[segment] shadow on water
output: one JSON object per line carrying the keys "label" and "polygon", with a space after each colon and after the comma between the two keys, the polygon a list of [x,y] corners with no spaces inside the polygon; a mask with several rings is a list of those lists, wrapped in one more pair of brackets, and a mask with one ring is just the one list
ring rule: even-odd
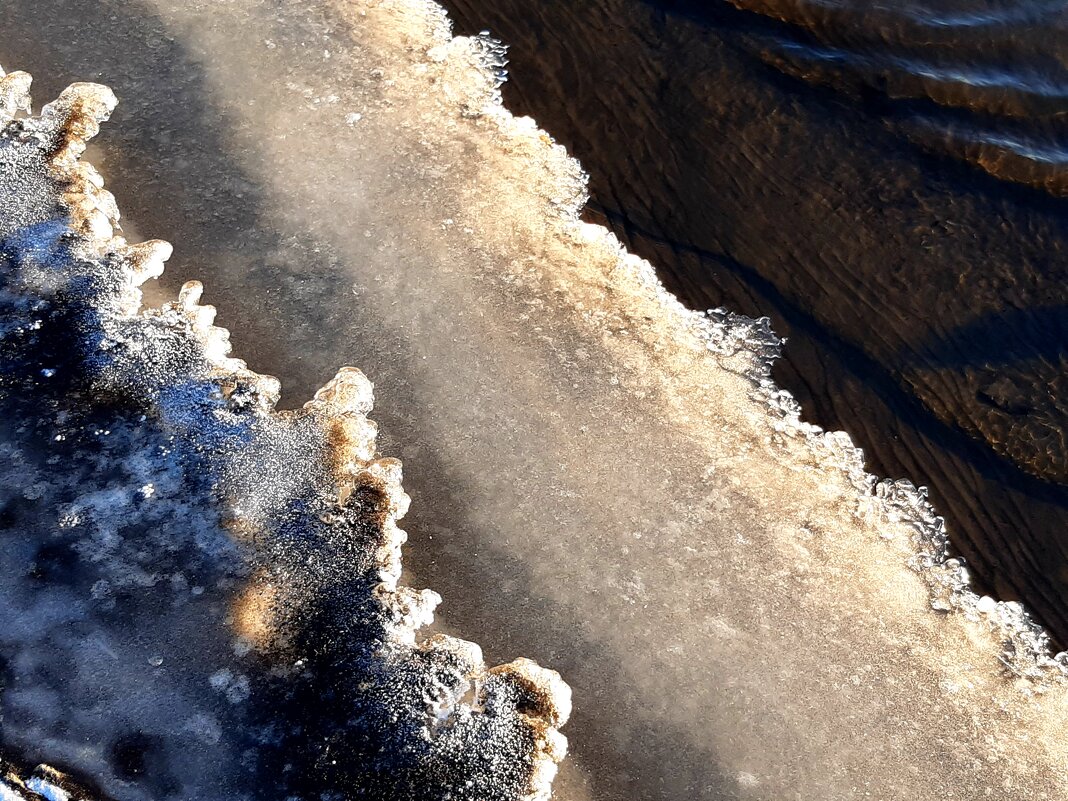
{"label": "shadow on water", "polygon": [[1057,360],[1068,356],[1068,304],[1027,309],[1005,309],[983,315],[974,321],[958,327],[923,347],[925,357],[938,366],[962,367],[979,361],[983,364],[1013,364],[1031,359]]}
{"label": "shadow on water", "polygon": [[[177,246],[163,282],[171,294],[187,278],[203,279],[220,312],[220,324],[232,327],[236,354],[260,353],[254,369],[280,376],[291,398],[305,399],[343,363],[360,362],[361,342],[339,343],[333,352],[296,354],[300,347],[263,348],[262,343],[280,340],[279,331],[311,325],[329,310],[313,308],[270,280],[281,260],[300,257],[322,293],[320,303],[348,312],[349,296],[327,290],[348,285],[342,267],[316,251],[301,231],[279,231],[266,209],[265,192],[232,154],[226,110],[215,103],[195,54],[148,7],[135,2],[112,2],[87,7],[76,0],[7,3],[0,10],[0,64],[34,73],[37,106],[75,79],[107,82],[120,98],[120,105],[94,145],[102,153],[99,165],[127,218],[136,221],[142,235],[170,239]],[[581,612],[548,602],[533,581],[528,567],[494,546],[492,533],[469,521],[463,477],[436,458],[432,444],[423,450],[420,473],[408,474],[405,484],[415,503],[405,523],[412,533],[405,557],[407,568],[447,598],[443,612],[454,629],[482,644],[489,660],[500,661],[524,654],[562,671],[576,692],[576,710],[566,729],[573,759],[587,770],[593,799],[725,799],[734,797],[706,743],[652,714],[621,671],[622,658],[606,643],[584,633]],[[387,442],[401,431],[406,441],[433,442],[418,423],[428,415],[414,390],[405,409],[376,409]],[[622,746],[607,746],[605,735],[623,718],[641,733]],[[437,547],[430,533],[445,525],[465,535],[463,547]],[[552,621],[552,653],[546,653],[545,621]],[[394,364],[410,364],[416,357],[398,351]],[[243,262],[240,269],[213,270],[213,265]],[[48,758],[44,751],[25,755],[30,761]],[[272,767],[261,788],[271,786]],[[263,276],[264,280],[247,281],[248,274]]]}
{"label": "shadow on water", "polygon": [[515,113],[531,115],[574,153],[591,175],[590,219],[608,224],[632,250],[652,261],[667,286],[692,308],[722,306],[754,316],[768,315],[788,343],[774,374],[801,402],[806,419],[831,429],[845,429],[864,449],[873,472],[927,484],[936,508],[946,517],[953,546],[970,564],[981,588],[1027,603],[1060,643],[1068,643],[1068,494],[1058,462],[1041,463],[1042,437],[1051,425],[1063,429],[1065,409],[1047,404],[1048,418],[1018,417],[1019,403],[999,410],[987,402],[965,368],[979,368],[987,383],[1009,366],[1025,371],[1064,352],[1063,257],[1068,240],[1062,201],[1036,189],[1003,182],[958,160],[913,145],[895,125],[934,103],[917,99],[894,100],[872,87],[844,93],[785,74],[761,58],[761,38],[809,35],[781,22],[719,2],[598,0],[579,9],[561,0],[534,3],[446,0],[461,33],[485,29],[509,44],[512,78],[504,87],[506,102]]}

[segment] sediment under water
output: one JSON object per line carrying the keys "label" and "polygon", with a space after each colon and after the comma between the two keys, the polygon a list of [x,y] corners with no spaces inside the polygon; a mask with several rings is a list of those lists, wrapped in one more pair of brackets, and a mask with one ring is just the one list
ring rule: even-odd
{"label": "sediment under water", "polygon": [[914,3],[720,2],[601,0],[589,3],[446,0],[462,31],[488,30],[509,44],[511,80],[503,88],[508,105],[545,125],[579,158],[591,175],[587,218],[605,223],[632,249],[650,260],[669,287],[691,308],[726,307],[753,316],[768,315],[787,343],[775,376],[799,398],[808,420],[853,433],[875,471],[927,484],[957,551],[992,592],[1026,601],[1062,642],[1068,642],[1068,429],[1065,292],[1066,208],[1058,190],[1064,171],[1035,157],[1026,169],[989,143],[979,148],[967,130],[1026,142],[1061,141],[1066,102],[1061,3]]}

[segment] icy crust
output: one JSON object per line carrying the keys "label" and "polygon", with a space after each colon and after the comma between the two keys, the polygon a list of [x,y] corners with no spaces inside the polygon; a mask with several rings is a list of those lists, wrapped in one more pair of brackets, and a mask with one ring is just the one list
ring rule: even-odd
{"label": "icy crust", "polygon": [[70,777],[43,764],[27,774],[20,774],[15,767],[0,760],[0,801],[81,801],[92,798],[93,794],[73,781]]}
{"label": "icy crust", "polygon": [[[0,747],[33,762],[46,761],[91,781],[115,799],[362,798],[387,799],[545,799],[567,743],[558,730],[570,714],[570,691],[557,674],[524,659],[487,669],[477,645],[439,634],[419,642],[416,631],[432,621],[438,595],[399,585],[404,532],[396,526],[408,507],[399,462],[376,453],[371,384],[359,370],[344,368],[301,411],[275,412],[279,383],[229,356],[228,332],[213,325],[214,308],[200,304],[201,285],[187,283],[176,302],[141,311],[140,284],[161,272],[171,246],[159,241],[129,245],[116,230],[118,212],[98,173],[77,159],[116,103],[108,88],[74,84],[36,117],[29,117],[28,75],[0,74],[0,520]],[[0,799],[87,798],[46,767],[29,776],[7,766],[0,781]]]}
{"label": "icy crust", "polygon": [[525,151],[533,141],[542,149],[535,158],[551,166],[546,178],[552,209],[579,242],[607,247],[618,252],[618,272],[640,288],[643,302],[655,304],[661,315],[699,342],[721,365],[752,382],[752,398],[768,410],[770,427],[780,435],[803,442],[818,464],[839,467],[857,492],[857,514],[904,525],[913,532],[908,566],[922,577],[930,591],[931,609],[940,613],[957,613],[989,631],[1001,648],[995,656],[1024,693],[1039,693],[1068,681],[1068,652],[1052,654],[1049,635],[1018,602],[1001,602],[973,591],[964,561],[950,555],[944,521],[927,501],[927,489],[904,479],[881,479],[865,470],[863,453],[844,431],[829,432],[800,419],[801,408],[789,391],[775,385],[770,368],[781,352],[782,340],[775,335],[768,318],[753,319],[719,308],[700,313],[686,309],[660,282],[651,264],[629,253],[605,227],[581,222],[581,212],[588,198],[588,177],[579,163],[529,118],[516,118],[503,106],[499,89],[505,63],[504,48],[485,34],[473,38],[453,37],[447,15],[433,0],[381,0],[391,10],[425,21],[430,28],[428,39],[435,42],[426,52],[432,62],[448,58],[455,64],[472,65],[477,74],[465,72],[462,84],[469,92],[457,103],[465,116],[485,116],[518,151]]}
{"label": "icy crust", "polygon": [[800,419],[801,407],[789,392],[777,386],[771,378],[772,363],[780,356],[782,341],[772,331],[769,318],[753,319],[715,308],[694,319],[694,327],[712,354],[753,381],[753,397],[766,405],[771,415],[773,428],[785,436],[802,438],[823,463],[839,465],[858,492],[858,511],[906,524],[912,531],[912,554],[907,565],[922,576],[930,592],[931,608],[942,613],[958,612],[989,630],[1002,647],[998,658],[1012,675],[1026,681],[1019,686],[1025,692],[1044,691],[1050,684],[1063,684],[1068,677],[1068,652],[1052,654],[1049,635],[1018,602],[1003,602],[973,592],[963,560],[951,556],[944,521],[927,500],[927,487],[917,487],[908,480],[881,479],[865,470],[863,452],[844,431],[827,432]]}

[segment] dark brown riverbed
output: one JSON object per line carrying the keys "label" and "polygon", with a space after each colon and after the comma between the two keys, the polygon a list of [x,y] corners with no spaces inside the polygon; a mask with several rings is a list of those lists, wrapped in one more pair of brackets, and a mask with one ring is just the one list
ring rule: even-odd
{"label": "dark brown riverbed", "polygon": [[[775,373],[802,403],[807,420],[846,431],[865,449],[871,471],[928,485],[957,551],[966,558],[983,589],[1027,603],[1061,643],[1068,642],[1068,501],[1064,407],[1066,335],[1064,202],[1055,193],[1010,180],[997,159],[962,146],[949,115],[919,134],[916,109],[954,115],[989,101],[989,91],[977,89],[953,105],[918,99],[870,76],[833,76],[788,65],[768,42],[806,41],[831,23],[819,15],[793,11],[806,30],[722,3],[536,0],[446,0],[461,33],[487,30],[510,45],[510,79],[503,92],[514,112],[531,115],[579,158],[591,175],[589,218],[607,223],[629,248],[652,261],[669,287],[694,309],[722,306],[754,316],[768,315],[788,342]],[[1054,103],[1033,112],[1036,130],[1062,110]],[[1028,124],[1026,112],[1014,112],[1013,124]]]}

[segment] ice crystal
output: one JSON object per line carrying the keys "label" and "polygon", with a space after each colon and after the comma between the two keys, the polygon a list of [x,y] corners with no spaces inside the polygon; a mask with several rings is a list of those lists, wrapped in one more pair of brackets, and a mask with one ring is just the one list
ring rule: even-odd
{"label": "ice crystal", "polygon": [[[416,631],[432,621],[437,594],[400,585],[401,518],[407,509],[399,462],[376,453],[371,383],[358,369],[344,368],[298,412],[275,412],[280,384],[229,355],[228,333],[213,325],[215,310],[200,303],[203,287],[187,283],[174,303],[142,310],[139,285],[160,273],[171,246],[157,240],[131,245],[114,231],[119,211],[96,170],[77,159],[117,101],[102,85],[74,84],[36,117],[27,117],[29,76],[17,72],[0,78],[0,485],[0,622],[0,746],[44,756],[93,779],[112,798],[244,798],[501,799],[544,799],[566,743],[557,730],[569,715],[570,693],[557,674],[523,659],[489,670],[477,645],[440,634],[420,641]],[[0,784],[3,798],[74,798],[61,776],[44,768],[22,780],[11,768]]]}

